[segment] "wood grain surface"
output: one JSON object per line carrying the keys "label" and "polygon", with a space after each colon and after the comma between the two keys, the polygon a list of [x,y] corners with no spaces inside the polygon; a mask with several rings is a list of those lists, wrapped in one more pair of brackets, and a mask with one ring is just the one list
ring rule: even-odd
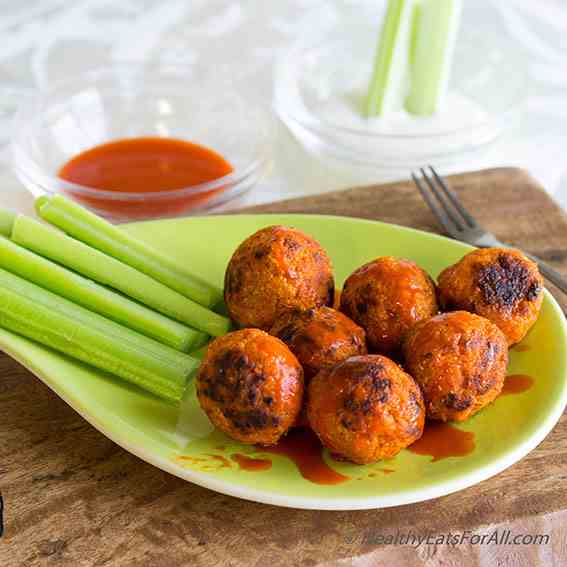
{"label": "wood grain surface", "polygon": [[[66,565],[162,566],[217,566],[414,565],[466,567],[480,565],[562,565],[567,563],[567,420],[565,416],[542,444],[519,463],[494,478],[459,493],[420,504],[381,510],[346,512],[305,511],[279,508],[220,495],[176,478],[130,455],[96,431],[37,379],[5,355],[0,355],[0,487],[4,504],[4,533],[0,540],[0,566]],[[564,213],[525,172],[515,169],[496,169],[451,177],[451,184],[481,221],[502,240],[532,251],[567,275],[567,220]],[[325,213],[376,219],[437,232],[434,219],[409,183],[402,183],[356,189],[256,207],[252,211]],[[550,535],[549,544],[537,546],[481,546],[464,543],[453,548],[433,543],[417,547],[380,545],[379,536],[404,532],[436,534],[466,530],[479,534],[490,533],[496,529],[511,529],[513,533],[540,533]],[[567,301],[557,293],[556,297],[566,309]]]}

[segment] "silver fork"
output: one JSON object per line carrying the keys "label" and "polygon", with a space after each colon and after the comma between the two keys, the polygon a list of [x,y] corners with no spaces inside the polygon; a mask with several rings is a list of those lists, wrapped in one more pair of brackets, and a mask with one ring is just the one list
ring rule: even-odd
{"label": "silver fork", "polygon": [[[420,167],[421,179],[413,172],[412,177],[423,198],[447,234],[453,238],[481,248],[494,247],[510,247],[497,239],[495,235],[485,230],[467,210],[454,192],[449,188],[447,184],[437,173],[433,167],[429,166],[430,174]],[[524,251],[524,254],[537,263],[542,274],[562,291],[567,294],[567,279],[540,259]]]}

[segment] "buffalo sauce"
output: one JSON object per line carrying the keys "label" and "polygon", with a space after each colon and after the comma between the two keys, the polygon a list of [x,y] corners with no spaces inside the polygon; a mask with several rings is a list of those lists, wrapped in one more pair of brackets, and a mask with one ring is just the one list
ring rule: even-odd
{"label": "buffalo sauce", "polygon": [[508,375],[504,383],[501,393],[501,395],[516,394],[522,393],[530,389],[534,383],[534,379],[530,375],[517,374],[512,375]]}
{"label": "buffalo sauce", "polygon": [[318,438],[310,428],[294,428],[287,435],[280,439],[277,445],[266,447],[257,447],[263,452],[285,456],[295,463],[301,475],[307,480],[317,484],[326,485],[333,485],[342,483],[352,479],[349,477],[337,472],[326,463],[323,457],[323,448]]}
{"label": "buffalo sauce", "polygon": [[[62,167],[58,174],[61,179],[93,189],[124,195],[124,199],[113,199],[106,195],[88,195],[74,194],[75,198],[109,215],[134,217],[165,216],[183,213],[204,204],[226,187],[216,187],[210,190],[192,192],[191,187],[216,180],[225,176],[233,171],[231,164],[213,150],[191,142],[171,138],[141,137],[114,141],[94,147],[75,156]],[[126,200],[128,193],[147,193],[149,197],[164,193],[159,199],[148,199]],[[187,188],[182,195],[166,193]]]}
{"label": "buffalo sauce", "polygon": [[231,459],[236,462],[241,470],[252,472],[268,470],[272,467],[272,462],[267,459],[253,458],[243,454],[239,453],[235,453],[231,455]]}
{"label": "buffalo sauce", "polygon": [[475,436],[473,432],[462,431],[450,424],[442,422],[431,422],[427,423],[422,437],[410,446],[407,449],[414,454],[432,456],[432,462],[451,457],[460,457],[465,456],[473,452],[475,448]]}

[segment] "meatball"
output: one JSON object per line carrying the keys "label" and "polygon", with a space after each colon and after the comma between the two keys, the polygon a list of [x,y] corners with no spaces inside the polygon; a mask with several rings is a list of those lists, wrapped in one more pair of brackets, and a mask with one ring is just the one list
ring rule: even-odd
{"label": "meatball", "polygon": [[200,405],[215,426],[231,437],[244,443],[270,445],[276,443],[295,421],[301,409],[304,389],[303,371],[297,359],[283,342],[258,329],[246,329],[227,334],[210,343],[197,375],[197,394]]}
{"label": "meatball", "polygon": [[487,318],[497,325],[506,336],[509,346],[521,341],[537,319],[543,299],[543,290],[544,282],[536,264],[518,250],[495,248],[474,250],[462,258],[459,262],[443,271],[438,278],[439,294],[440,303],[445,310],[466,310]]}
{"label": "meatball", "polygon": [[496,325],[484,318],[464,311],[458,311],[439,315],[418,324],[410,331],[404,343],[405,366],[421,387],[425,401],[428,419],[464,421],[493,401],[501,391],[505,380],[508,361],[508,350],[505,336]]}
{"label": "meatball", "polygon": [[400,349],[402,340],[407,331],[417,322],[435,315],[438,311],[435,286],[428,274],[414,263],[408,260],[391,257],[381,257],[358,268],[346,281],[341,294],[341,311],[365,329],[369,350],[395,356]]}
{"label": "meatball", "polygon": [[276,321],[270,332],[285,342],[296,356],[303,367],[306,381],[310,379],[323,368],[329,368],[351,356],[367,354],[364,330],[343,314],[331,308],[325,306],[318,308],[301,311],[286,311]]}
{"label": "meatball", "polygon": [[317,241],[298,230],[282,226],[270,226],[257,232],[245,240],[238,248],[232,257],[226,270],[224,298],[231,318],[242,327],[257,327],[269,331],[279,313],[288,309],[298,309],[302,310],[325,305],[332,305],[334,298],[334,281],[331,262],[327,254]]}
{"label": "meatball", "polygon": [[365,464],[392,457],[421,437],[424,426],[425,412],[422,394],[416,382],[393,361],[381,355],[354,356],[330,369],[324,369],[313,378],[309,384],[308,415],[311,426],[325,446],[333,452],[358,464]]}

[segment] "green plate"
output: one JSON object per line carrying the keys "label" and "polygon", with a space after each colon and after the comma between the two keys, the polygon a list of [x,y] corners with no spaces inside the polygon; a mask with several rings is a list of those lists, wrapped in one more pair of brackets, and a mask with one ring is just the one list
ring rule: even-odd
{"label": "green plate", "polygon": [[[439,460],[403,451],[396,458],[375,465],[359,466],[334,461],[325,455],[328,465],[352,479],[341,484],[321,485],[305,480],[287,457],[271,455],[272,467],[268,470],[252,472],[240,469],[230,456],[236,452],[262,457],[261,451],[234,442],[212,429],[195,400],[194,390],[190,388],[181,411],[121,381],[10,333],[0,330],[0,347],[28,368],[95,427],[122,447],[160,468],[192,482],[226,494],[276,505],[315,509],[358,509],[386,507],[431,499],[465,488],[496,474],[520,459],[539,444],[554,426],[567,402],[566,325],[563,313],[551,295],[546,292],[541,316],[523,343],[530,347],[523,352],[512,350],[509,373],[534,376],[535,384],[522,394],[502,396],[478,415],[458,427],[475,433],[476,448],[470,455]],[[329,252],[333,260],[339,286],[354,268],[380,255],[394,255],[412,259],[434,276],[469,250],[468,246],[445,238],[401,227],[355,219],[296,215],[207,217],[142,223],[126,227],[133,234],[147,240],[217,284],[221,284],[226,263],[238,244],[257,229],[272,224],[287,224],[303,230],[317,238]],[[384,467],[393,473],[383,474]]]}

